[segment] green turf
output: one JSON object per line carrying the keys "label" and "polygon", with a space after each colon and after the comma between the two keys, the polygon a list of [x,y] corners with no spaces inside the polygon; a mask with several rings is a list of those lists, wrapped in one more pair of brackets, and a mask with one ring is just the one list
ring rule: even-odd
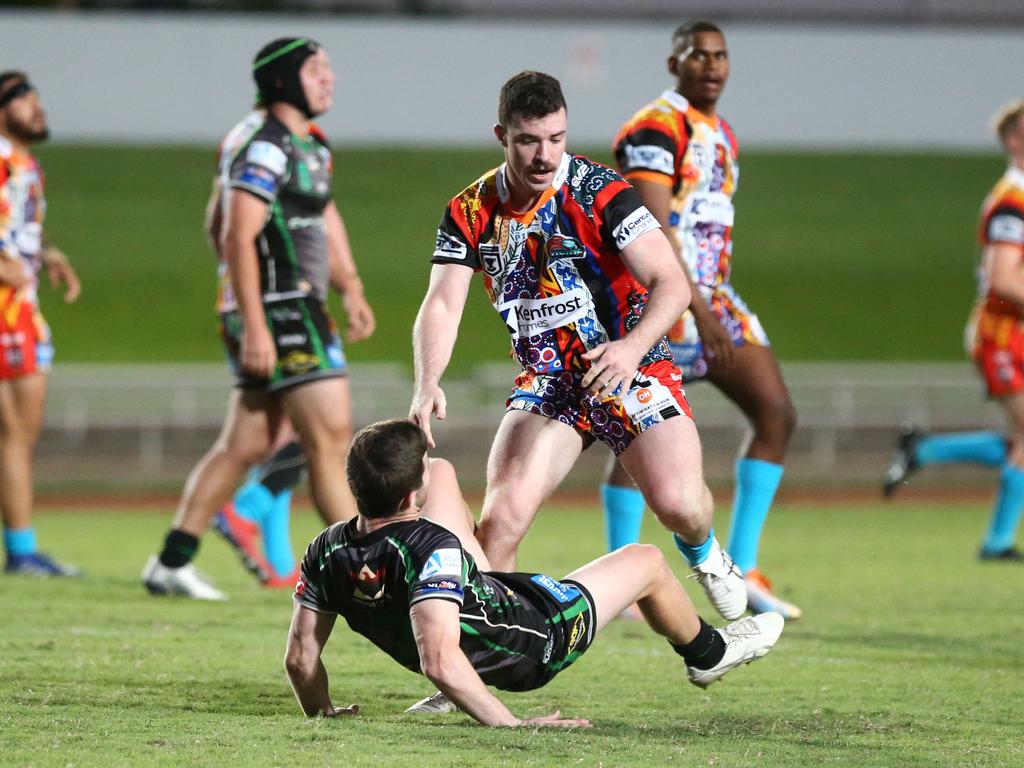
{"label": "green turf", "polygon": [[[1024,567],[977,564],[972,555],[987,513],[981,506],[779,507],[770,521],[761,564],[805,611],[805,619],[788,627],[773,653],[703,692],[686,683],[679,658],[638,624],[613,623],[582,660],[541,691],[503,697],[518,715],[540,715],[559,707],[566,716],[591,717],[596,727],[587,731],[487,731],[457,714],[426,721],[403,717],[402,708],[432,690],[426,681],[404,670],[340,626],[325,655],[337,703],[360,702],[365,714],[348,721],[308,721],[300,716],[280,667],[290,607],[287,594],[258,591],[224,545],[209,537],[198,561],[233,597],[226,605],[149,598],[138,583],[138,571],[169,523],[167,514],[43,512],[36,518],[43,543],[89,568],[90,576],[76,582],[39,582],[0,577],[0,765],[135,765],[558,766],[1021,766],[1024,762],[1019,689],[1024,669],[1020,630]],[[601,553],[601,527],[596,511],[578,509],[543,512],[524,546],[521,566],[560,574]],[[312,515],[298,519],[303,540],[315,532]],[[649,520],[645,536],[666,545],[666,536]],[[712,618],[704,598],[691,591],[701,612]]]}
{"label": "green turf", "polygon": [[[736,285],[763,321],[782,359],[959,359],[961,330],[973,296],[976,215],[980,202],[1003,168],[999,157],[966,155],[776,154],[745,153],[735,236],[734,275]],[[213,165],[212,151],[179,148],[47,146],[40,153],[48,175],[49,235],[74,257],[86,287],[78,305],[66,308],[45,291],[44,307],[56,334],[59,360],[94,361],[219,360],[221,355],[213,314],[214,266],[200,228]],[[409,360],[411,324],[425,289],[436,225],[447,199],[501,159],[497,151],[342,150],[337,153],[336,192],[380,327],[374,340],[348,350],[357,360]],[[505,333],[478,284],[473,289],[453,366],[465,370],[481,359],[502,359],[508,349]],[[593,155],[608,162],[606,151]]]}

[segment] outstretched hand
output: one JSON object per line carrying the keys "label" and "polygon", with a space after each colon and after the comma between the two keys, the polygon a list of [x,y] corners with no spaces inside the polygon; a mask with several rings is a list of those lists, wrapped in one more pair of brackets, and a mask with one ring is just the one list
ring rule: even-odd
{"label": "outstretched hand", "polygon": [[425,385],[415,390],[409,413],[409,420],[416,424],[424,431],[430,448],[436,447],[430,427],[430,419],[432,414],[439,420],[443,420],[446,415],[446,397],[439,385]]}
{"label": "outstretched hand", "polygon": [[557,710],[549,715],[521,720],[517,725],[522,726],[571,728],[575,727],[586,728],[592,727],[592,723],[588,719],[580,718],[562,718],[560,714],[560,710]]}

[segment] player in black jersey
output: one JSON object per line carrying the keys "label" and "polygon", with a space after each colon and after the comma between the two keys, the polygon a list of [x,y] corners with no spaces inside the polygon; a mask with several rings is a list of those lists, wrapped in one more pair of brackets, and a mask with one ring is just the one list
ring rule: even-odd
{"label": "player in black jersey", "polygon": [[590,725],[586,719],[562,719],[559,713],[530,720],[518,720],[487,687],[520,692],[541,687],[585,652],[600,629],[635,600],[652,630],[665,637],[684,660],[689,680],[703,689],[737,666],[765,655],[780,635],[785,620],[778,614],[768,613],[741,619],[718,631],[702,621],[657,546],[630,545],[579,568],[560,581],[542,574],[491,572],[486,558],[472,534],[472,516],[460,493],[454,470],[447,461],[427,458],[427,439],[420,427],[402,419],[372,424],[354,437],[347,462],[348,478],[360,512],[355,519],[326,528],[309,546],[301,567],[285,663],[298,702],[308,716],[358,713],[358,706],[334,707],[321,654],[338,616],[402,665],[426,676],[457,706],[485,725]]}

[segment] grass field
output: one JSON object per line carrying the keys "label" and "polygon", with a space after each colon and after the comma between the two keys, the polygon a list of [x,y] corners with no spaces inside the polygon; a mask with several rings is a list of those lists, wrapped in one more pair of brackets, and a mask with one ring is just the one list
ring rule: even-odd
{"label": "grass field", "polygon": [[[998,156],[903,154],[790,154],[749,152],[744,155],[735,235],[734,280],[763,321],[781,359],[942,360],[961,359],[960,334],[974,293],[975,221],[980,201],[1003,169]],[[213,316],[214,265],[200,228],[213,167],[212,149],[47,146],[40,153],[48,177],[48,228],[51,238],[73,256],[85,284],[79,304],[66,308],[47,290],[42,300],[57,339],[58,361],[161,361],[222,359]],[[501,159],[497,151],[342,150],[337,153],[336,195],[348,226],[369,297],[376,308],[380,326],[375,340],[348,350],[356,360],[410,360],[410,327],[425,289],[436,226],[446,200]],[[478,286],[474,287],[452,368],[465,370],[481,360],[502,359],[508,344],[504,330]],[[608,162],[606,149],[591,154]]]}
{"label": "grass field", "polygon": [[[149,598],[138,583],[138,571],[169,523],[167,514],[54,510],[37,515],[41,538],[60,554],[89,568],[89,578],[72,582],[33,582],[0,577],[0,764],[14,766],[177,765],[516,766],[1024,766],[1020,695],[1024,666],[1020,630],[1024,568],[976,563],[973,556],[987,511],[980,505],[936,506],[917,505],[849,506],[782,506],[772,514],[761,564],[805,611],[805,619],[788,627],[772,654],[703,692],[686,683],[680,659],[638,624],[614,622],[579,663],[541,691],[504,697],[516,714],[540,715],[559,707],[566,716],[592,717],[594,729],[571,731],[487,731],[460,714],[419,721],[402,715],[403,707],[432,690],[426,681],[402,669],[340,626],[325,656],[337,703],[360,702],[364,715],[347,721],[307,721],[300,716],[280,667],[291,604],[287,594],[260,591],[244,574],[225,545],[208,536],[198,561],[233,598],[223,605]],[[601,553],[601,525],[596,510],[576,506],[542,512],[524,546],[521,566],[560,574]],[[309,513],[297,516],[298,541],[316,533]],[[649,519],[644,536],[665,546],[668,538]],[[704,598],[693,591],[699,611],[712,618]]]}

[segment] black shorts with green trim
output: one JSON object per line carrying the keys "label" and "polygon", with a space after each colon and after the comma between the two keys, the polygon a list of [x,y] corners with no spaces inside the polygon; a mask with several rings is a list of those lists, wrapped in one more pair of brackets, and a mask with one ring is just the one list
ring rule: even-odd
{"label": "black shorts with green trim", "polygon": [[235,311],[221,313],[221,333],[230,368],[235,378],[235,386],[241,389],[274,392],[316,380],[347,375],[347,364],[337,327],[321,302],[310,296],[278,300],[264,305],[264,311],[268,327],[275,342],[277,362],[273,375],[269,379],[250,376],[242,370],[240,362],[242,327],[240,315]]}
{"label": "black shorts with green trim", "polygon": [[522,659],[521,674],[514,686],[498,686],[505,690],[522,691],[540,688],[577,660],[592,645],[597,625],[596,606],[593,597],[583,585],[571,579],[556,580],[543,574],[513,573],[491,574],[526,597],[544,616],[551,630],[541,659]]}

